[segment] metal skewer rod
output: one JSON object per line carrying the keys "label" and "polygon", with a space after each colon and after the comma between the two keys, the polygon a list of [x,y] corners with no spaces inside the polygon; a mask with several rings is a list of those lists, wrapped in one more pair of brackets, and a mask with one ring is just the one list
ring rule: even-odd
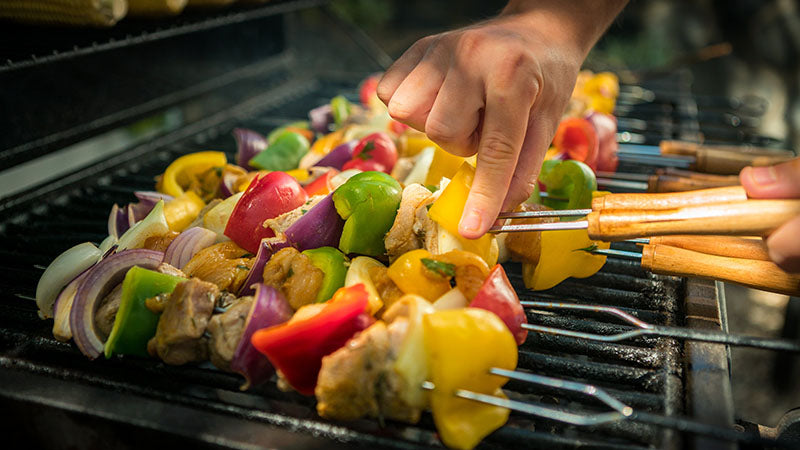
{"label": "metal skewer rod", "polygon": [[610,188],[629,189],[629,190],[645,192],[648,190],[648,183],[638,181],[622,180],[597,177],[596,181],[599,186]]}
{"label": "metal skewer rod", "polygon": [[676,167],[689,169],[696,161],[697,158],[685,156],[663,156],[641,155],[626,153],[622,153],[618,152],[619,161],[644,165],[650,165],[664,167]]}
{"label": "metal skewer rod", "polygon": [[764,349],[800,353],[800,343],[788,340],[764,338],[676,327],[649,324],[617,308],[597,305],[587,305],[555,302],[521,301],[522,306],[529,308],[578,310],[603,313],[615,316],[637,327],[629,331],[608,335],[595,334],[530,324],[522,324],[523,328],[536,332],[604,342],[616,342],[642,336],[670,337],[679,339]]}

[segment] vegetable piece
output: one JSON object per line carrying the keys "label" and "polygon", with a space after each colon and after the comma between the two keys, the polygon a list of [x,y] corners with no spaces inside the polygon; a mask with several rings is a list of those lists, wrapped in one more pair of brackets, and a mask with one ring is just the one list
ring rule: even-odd
{"label": "vegetable piece", "polygon": [[508,409],[476,402],[456,397],[455,392],[460,389],[505,398],[500,388],[508,379],[488,373],[490,368],[515,369],[517,362],[517,347],[513,337],[501,320],[491,312],[474,308],[460,309],[434,312],[423,317],[424,336],[430,380],[435,386],[430,396],[430,404],[437,430],[444,444],[451,448],[470,449],[477,445],[484,437],[505,423],[509,415]]}
{"label": "vegetable piece", "polygon": [[244,168],[250,167],[249,162],[255,155],[266,149],[268,145],[267,140],[264,136],[252,130],[240,128],[236,128],[232,131],[237,144],[236,164]]}
{"label": "vegetable piece", "polygon": [[310,127],[309,121],[299,121],[291,122],[280,127],[273,129],[266,137],[269,145],[274,144],[281,135],[288,131],[291,132],[296,133],[304,137],[310,141],[314,138],[314,134]]}
{"label": "vegetable piece", "polygon": [[427,185],[439,186],[440,182],[443,177],[452,179],[461,166],[465,162],[465,158],[459,157],[451,154],[436,145],[434,153],[424,184]]}
{"label": "vegetable piece", "polygon": [[396,147],[393,140],[385,133],[380,132],[373,133],[361,139],[353,150],[353,156],[350,162],[344,165],[342,169],[357,168],[364,170],[372,170],[381,171],[385,173],[391,173],[392,169],[397,161],[398,156]]}
{"label": "vegetable piece", "polygon": [[243,192],[239,192],[217,204],[204,214],[203,219],[203,227],[216,233],[219,239],[225,239],[224,232],[231,215],[237,203],[244,193]]}
{"label": "vegetable piece", "polygon": [[70,325],[70,315],[75,296],[79,285],[82,281],[87,271],[84,271],[69,283],[61,292],[58,296],[53,306],[54,314],[53,334],[56,339],[62,342],[68,342],[72,337],[72,333]]}
{"label": "vegetable piece", "polygon": [[592,248],[609,249],[610,243],[590,240],[587,231],[588,230],[543,231],[541,235],[541,254],[538,265],[522,264],[523,280],[527,289],[538,290],[549,289],[569,277],[582,278],[589,277],[601,269],[606,260],[606,256],[590,254],[587,250]]}
{"label": "vegetable piece", "polygon": [[107,359],[116,354],[121,354],[148,357],[147,343],[156,333],[159,316],[146,307],[145,302],[148,298],[164,293],[171,293],[177,284],[187,279],[185,278],[161,273],[139,267],[132,267],[126,274],[122,284],[122,291],[119,309],[116,315],[113,328],[104,346],[104,352]]}
{"label": "vegetable piece", "polygon": [[397,181],[387,174],[380,172],[365,172],[355,175],[334,192],[333,199],[338,214],[346,221],[339,243],[339,248],[346,254],[355,253],[372,256],[380,256],[385,254],[384,237],[393,224],[400,202],[402,189]]}
{"label": "vegetable piece", "polygon": [[198,195],[191,191],[187,191],[181,195],[169,201],[164,204],[164,215],[167,223],[170,230],[179,232],[183,230],[196,219],[198,215],[205,205],[205,203]]}
{"label": "vegetable piece", "polygon": [[324,157],[317,162],[315,166],[326,167],[331,167],[340,170],[342,170],[345,164],[352,159],[353,151],[358,143],[357,139],[348,141],[338,145],[334,148]]}
{"label": "vegetable piece", "polygon": [[429,301],[434,301],[446,293],[451,289],[449,275],[444,275],[429,271],[423,270],[424,265],[423,260],[432,261],[430,251],[419,249],[402,254],[389,268],[387,274],[403,293],[417,295],[422,297]]}
{"label": "vegetable piece", "polygon": [[242,177],[246,176],[247,172],[242,168],[238,166],[227,164],[223,170],[219,185],[219,192],[222,199],[228,198],[234,195],[238,192],[237,185]]}
{"label": "vegetable piece", "polygon": [[339,95],[331,99],[330,103],[333,117],[336,128],[341,128],[344,123],[350,115],[351,111],[351,105],[349,101],[343,96]]}
{"label": "vegetable piece", "polygon": [[117,251],[142,247],[146,239],[153,236],[160,236],[165,234],[170,231],[164,213],[164,201],[160,200],[148,215],[142,220],[138,222],[121,236],[117,244]]}
{"label": "vegetable piece", "polygon": [[240,246],[252,253],[256,253],[261,239],[274,236],[273,230],[262,225],[265,220],[273,218],[299,207],[306,202],[307,196],[302,188],[295,179],[283,172],[270,172],[262,177],[258,177],[252,182],[235,206],[226,225],[224,234],[229,237]]}
{"label": "vegetable piece", "polygon": [[291,247],[285,236],[278,236],[270,238],[265,238],[260,242],[255,261],[240,289],[238,296],[252,295],[254,291],[253,285],[263,281],[263,271],[264,267],[273,254],[286,247]]}
{"label": "vegetable piece", "polygon": [[53,317],[53,305],[63,288],[83,272],[97,263],[104,253],[93,244],[86,242],[72,247],[59,255],[48,265],[38,282],[35,297],[40,317],[44,319]]}
{"label": "vegetable piece", "polygon": [[135,222],[134,215],[130,213],[130,208],[127,207],[121,208],[115,203],[112,207],[109,217],[107,227],[109,235],[117,238],[131,227]]}
{"label": "vegetable piece", "polygon": [[570,117],[564,119],[560,122],[553,140],[553,146],[563,153],[570,159],[586,163],[590,167],[596,167],[596,163],[599,146],[599,141],[594,126],[586,119],[574,117]]}
{"label": "vegetable piece", "polygon": [[178,197],[184,193],[185,186],[188,186],[191,179],[213,167],[224,167],[226,163],[225,153],[208,151],[194,153],[182,156],[173,161],[166,169],[158,185],[160,192],[170,195],[174,197]]}
{"label": "vegetable piece", "polygon": [[418,155],[414,166],[409,174],[405,178],[402,183],[406,186],[415,183],[424,184],[427,175],[431,166],[435,151],[435,147],[431,146],[422,150]]}
{"label": "vegetable piece", "polygon": [[617,154],[619,146],[617,139],[617,119],[613,115],[600,112],[593,112],[586,118],[594,127],[597,134],[599,145],[596,169],[600,171],[615,172],[619,162]]}
{"label": "vegetable piece", "polygon": [[[551,197],[542,200],[544,204],[554,209],[591,209],[592,193],[598,189],[594,173],[586,164],[573,160],[559,161],[553,160],[545,161],[540,172],[539,181],[547,186],[547,192]],[[553,198],[567,198],[569,201],[557,200]]]}
{"label": "vegetable piece", "polygon": [[309,140],[300,134],[290,131],[286,131],[264,150],[253,157],[250,161],[250,166],[258,169],[274,171],[287,171],[297,168],[301,158],[307,153],[310,147]]}
{"label": "vegetable piece", "polygon": [[362,284],[338,290],[331,300],[313,316],[291,321],[287,323],[256,331],[251,338],[252,345],[265,355],[291,386],[303,395],[313,395],[322,358],[340,348],[356,333],[366,328],[370,322],[364,320],[365,309],[368,305],[368,295]]}
{"label": "vegetable piece", "polygon": [[321,106],[314,108],[309,111],[309,115],[310,125],[313,130],[319,133],[329,133],[331,127],[334,123],[334,121],[331,104],[326,104]]}
{"label": "vegetable piece", "polygon": [[401,156],[405,157],[409,157],[417,155],[427,148],[435,148],[436,144],[432,141],[423,133],[412,129],[408,129],[399,137],[398,146],[398,151]]}
{"label": "vegetable piece", "polygon": [[527,323],[526,315],[523,307],[502,266],[498,264],[494,267],[476,295],[469,304],[470,307],[484,309],[495,313],[506,325],[514,337],[518,346],[525,342],[528,331],[521,326]]}
{"label": "vegetable piece", "polygon": [[304,189],[309,197],[320,195],[327,195],[332,192],[331,179],[340,172],[336,169],[329,169],[329,170],[304,187]]}
{"label": "vegetable piece", "polygon": [[287,322],[294,312],[281,293],[274,288],[258,283],[255,287],[254,299],[247,317],[245,328],[237,346],[230,364],[231,370],[244,376],[246,382],[239,388],[246,391],[250,386],[257,385],[267,380],[274,373],[274,369],[267,358],[255,348],[251,342],[252,335],[258,330]]}
{"label": "vegetable piece", "polygon": [[166,249],[164,257],[165,262],[179,269],[183,268],[195,254],[201,250],[210,246],[216,242],[217,234],[210,230],[200,227],[192,227],[184,231],[173,240]]}
{"label": "vegetable piece", "polygon": [[328,246],[336,247],[339,242],[345,222],[339,217],[332,195],[327,195],[287,228],[284,233],[288,241],[302,251],[304,250]]}
{"label": "vegetable piece", "polygon": [[371,75],[366,78],[360,83],[359,90],[359,99],[362,105],[370,108],[374,105],[380,104],[380,100],[377,96],[377,86],[380,78],[379,75]]}
{"label": "vegetable piece", "polygon": [[471,187],[475,172],[475,168],[465,161],[429,210],[429,216],[443,228],[456,237],[463,250],[474,253],[479,256],[491,267],[497,262],[498,252],[496,241],[494,236],[487,234],[477,239],[468,239],[461,237],[458,231],[458,226]]}
{"label": "vegetable piece", "polygon": [[325,246],[319,248],[309,249],[302,252],[310,258],[313,265],[323,271],[325,275],[320,289],[318,292],[315,302],[324,302],[330,299],[338,289],[344,286],[349,260],[344,254],[334,247]]}
{"label": "vegetable piece", "polygon": [[343,170],[350,170],[355,169],[366,172],[367,171],[374,171],[387,173],[384,166],[376,161],[372,160],[352,159],[343,165]]}
{"label": "vegetable piece", "polygon": [[434,309],[438,311],[463,308],[468,307],[469,301],[463,293],[457,287],[452,289],[437,299],[433,304]]}
{"label": "vegetable piece", "polygon": [[[344,143],[342,139],[344,134],[343,130],[337,130],[324,135],[315,140],[311,147],[310,152],[319,155],[325,156],[329,154],[334,150]],[[358,140],[352,140],[349,142],[353,142],[353,148]],[[352,155],[352,147],[350,152]],[[351,158],[347,158],[348,161]]]}
{"label": "vegetable piece", "polygon": [[92,359],[97,358],[104,349],[104,345],[106,338],[98,329],[95,323],[95,314],[103,298],[117,285],[122,282],[129,269],[134,266],[150,269],[154,269],[161,263],[164,253],[145,249],[133,249],[121,251],[105,258],[89,270],[78,287],[70,315],[70,325],[75,343],[83,354]]}
{"label": "vegetable piece", "polygon": [[368,299],[369,307],[368,312],[372,315],[376,314],[383,306],[384,304],[370,275],[370,269],[377,267],[386,267],[378,261],[372,258],[365,256],[359,256],[352,259],[346,273],[344,286],[349,287],[354,286],[359,284],[363,285],[368,294]]}

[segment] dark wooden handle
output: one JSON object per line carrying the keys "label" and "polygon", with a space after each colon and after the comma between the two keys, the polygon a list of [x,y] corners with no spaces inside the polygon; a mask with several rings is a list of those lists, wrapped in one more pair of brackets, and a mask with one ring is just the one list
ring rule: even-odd
{"label": "dark wooden handle", "polygon": [[649,241],[650,245],[663,245],[670,246],[712,255],[766,261],[770,260],[765,242],[760,238],[746,238],[734,236],[709,236],[687,235],[674,235],[670,236],[659,236],[651,237]]}
{"label": "dark wooden handle", "polygon": [[800,296],[800,275],[787,273],[770,261],[756,260],[726,257],[707,254],[665,245],[645,245],[643,248],[642,267],[658,274],[707,278],[737,283],[750,287],[792,296]]}
{"label": "dark wooden handle", "polygon": [[774,149],[765,147],[725,145],[706,145],[682,141],[667,140],[661,142],[659,146],[662,155],[696,156],[698,149],[708,149],[722,151],[730,153],[743,153],[753,155],[775,156],[794,157],[794,151],[786,149]]}
{"label": "dark wooden handle", "polygon": [[679,234],[706,235],[763,236],[800,214],[800,200],[749,200],[740,202],[689,206],[671,209],[629,210],[608,209],[591,212],[587,217],[589,234],[592,239],[615,241],[633,238]]}
{"label": "dark wooden handle", "polygon": [[739,184],[738,176],[731,179],[727,177],[720,177],[720,180],[682,177],[669,175],[654,175],[650,177],[648,184],[648,192],[655,193],[681,192],[713,188],[717,187],[734,186]]}
{"label": "dark wooden handle", "polygon": [[621,194],[611,194],[593,199],[592,209],[596,211],[607,209],[621,209],[625,210],[642,209],[671,209],[685,206],[707,204],[714,204],[743,201],[748,199],[746,193],[741,186],[733,186],[673,193],[654,193],[641,194],[637,193]]}
{"label": "dark wooden handle", "polygon": [[715,174],[727,174],[725,175],[738,174],[744,167],[751,166],[768,166],[791,160],[794,156],[782,155],[760,155],[744,153],[737,153],[709,148],[699,148],[695,155],[696,160],[692,168],[698,171]]}

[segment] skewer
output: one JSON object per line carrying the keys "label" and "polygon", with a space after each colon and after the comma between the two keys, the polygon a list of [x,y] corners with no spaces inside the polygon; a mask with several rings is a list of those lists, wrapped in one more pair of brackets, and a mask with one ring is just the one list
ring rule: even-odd
{"label": "skewer", "polygon": [[717,175],[694,172],[672,167],[657,169],[655,174],[649,175],[628,173],[596,172],[598,186],[624,189],[636,192],[648,192],[655,193],[678,192],[728,186],[734,186],[739,184],[739,175]]}
{"label": "skewer", "polygon": [[743,145],[707,145],[684,141],[674,140],[664,140],[658,145],[634,144],[619,144],[620,152],[632,154],[658,156],[673,155],[696,156],[704,151],[711,150],[737,154],[744,154],[756,156],[781,157],[791,158],[795,156],[794,151],[787,149],[778,149],[763,147]]}

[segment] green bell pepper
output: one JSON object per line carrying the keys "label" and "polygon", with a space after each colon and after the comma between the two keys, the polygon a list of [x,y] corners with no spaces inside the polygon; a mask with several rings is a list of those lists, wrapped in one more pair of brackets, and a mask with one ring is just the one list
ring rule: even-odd
{"label": "green bell pepper", "polygon": [[177,284],[187,279],[134,266],[127,273],[123,281],[120,304],[112,330],[105,344],[104,350],[106,358],[110,358],[113,354],[124,354],[148,357],[147,343],[155,335],[160,315],[149,310],[145,305],[146,299],[162,293],[172,292]]}
{"label": "green bell pepper", "polygon": [[288,131],[296,132],[299,130],[310,130],[310,125],[308,121],[296,121],[287,124],[283,126],[277,128],[271,131],[266,137],[267,143],[270,145],[274,143],[282,134]]}
{"label": "green bell pepper", "polygon": [[339,249],[347,254],[354,253],[371,256],[380,256],[385,254],[384,237],[393,224],[400,203],[402,190],[399,182],[384,172],[366,171],[355,175],[337,189],[333,195],[334,204],[338,214],[344,219],[345,223],[339,244]]}
{"label": "green bell pepper", "polygon": [[270,145],[251,159],[249,163],[252,167],[263,170],[278,171],[287,171],[297,168],[301,159],[310,149],[310,144],[307,138],[297,133],[290,131],[285,131]]}
{"label": "green bell pepper", "polygon": [[310,258],[313,265],[324,272],[324,278],[322,284],[314,302],[321,303],[329,300],[338,289],[344,286],[349,260],[342,252],[335,248],[331,247],[321,247],[319,248],[306,250],[302,252]]}
{"label": "green bell pepper", "polygon": [[335,125],[337,129],[341,127],[350,115],[351,111],[351,105],[349,101],[343,96],[339,95],[331,99],[332,114],[333,116]]}
{"label": "green bell pepper", "polygon": [[[554,209],[591,209],[592,193],[598,189],[594,173],[589,166],[581,162],[574,160],[559,161],[555,160],[549,160],[544,162],[538,179],[546,186],[549,197],[542,199],[542,203]],[[568,201],[560,200],[561,199],[568,199]]]}

